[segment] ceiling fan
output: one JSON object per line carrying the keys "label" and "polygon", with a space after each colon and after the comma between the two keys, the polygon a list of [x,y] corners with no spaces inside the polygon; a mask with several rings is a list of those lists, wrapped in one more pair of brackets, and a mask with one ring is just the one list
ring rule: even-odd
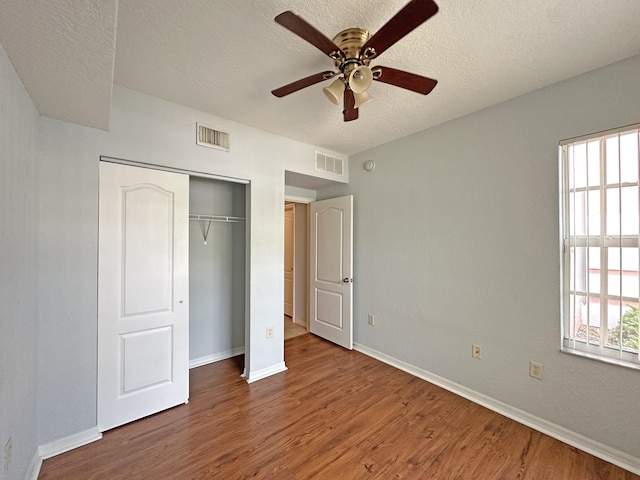
{"label": "ceiling fan", "polygon": [[274,90],[270,92],[277,97],[283,97],[307,87],[338,76],[338,78],[322,90],[329,100],[337,106],[343,96],[343,116],[345,122],[358,119],[358,108],[372,99],[368,92],[373,80],[393,85],[425,95],[429,94],[437,84],[437,80],[404,71],[382,66],[370,67],[370,62],[406,35],[437,13],[438,7],[433,0],[411,0],[377,32],[372,37],[367,30],[360,28],[351,28],[341,31],[331,40],[306,21],[289,10],[275,17],[275,21],[311,44],[327,55],[334,61],[337,71],[325,71],[304,78]]}

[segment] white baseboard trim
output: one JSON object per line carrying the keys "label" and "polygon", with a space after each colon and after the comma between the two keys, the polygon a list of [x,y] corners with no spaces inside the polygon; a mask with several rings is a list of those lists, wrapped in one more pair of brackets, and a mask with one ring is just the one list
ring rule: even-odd
{"label": "white baseboard trim", "polygon": [[306,319],[302,319],[294,318],[292,319],[292,323],[296,324],[308,329],[308,325]]}
{"label": "white baseboard trim", "polygon": [[246,378],[247,383],[252,383],[254,382],[270,376],[288,370],[284,362],[262,369],[258,370],[254,372],[250,371],[248,376]]}
{"label": "white baseboard trim", "polygon": [[39,446],[38,451],[40,458],[44,460],[87,444],[101,439],[102,435],[97,426],[93,428],[49,443],[44,445]]}
{"label": "white baseboard trim", "polygon": [[244,346],[239,347],[214,354],[201,357],[194,359],[189,361],[189,369],[195,368],[201,366],[223,360],[234,357],[239,355],[244,354],[245,350]]}
{"label": "white baseboard trim", "polygon": [[102,435],[97,426],[93,428],[43,445],[39,446],[30,464],[24,480],[37,480],[39,475],[43,460],[47,459],[101,439]]}
{"label": "white baseboard trim", "polygon": [[460,396],[560,441],[570,445],[640,476],[640,459],[595,441],[589,438],[535,416],[485,395],[439,376],[358,343],[354,343],[354,349],[362,353],[445,389]]}
{"label": "white baseboard trim", "polygon": [[25,476],[25,480],[37,480],[40,472],[43,460],[39,454],[38,450],[37,448]]}

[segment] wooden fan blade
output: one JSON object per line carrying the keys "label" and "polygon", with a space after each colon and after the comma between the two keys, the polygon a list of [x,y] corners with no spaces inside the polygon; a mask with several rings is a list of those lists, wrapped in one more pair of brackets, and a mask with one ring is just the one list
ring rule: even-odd
{"label": "wooden fan blade", "polygon": [[380,70],[382,74],[378,75],[374,75],[374,80],[392,85],[425,95],[429,94],[437,84],[437,80],[404,71],[382,66],[377,66],[373,68],[373,72]]}
{"label": "wooden fan blade", "polygon": [[373,48],[377,57],[395,43],[438,12],[438,5],[432,0],[412,0],[404,7],[367,41],[360,51],[364,52],[369,48]]}
{"label": "wooden fan blade", "polygon": [[352,90],[346,87],[344,94],[344,105],[343,116],[345,122],[352,121],[358,119],[358,115],[359,113],[357,108],[355,108],[355,97]]}
{"label": "wooden fan blade", "polygon": [[318,83],[333,77],[336,72],[329,71],[325,71],[304,78],[274,90],[271,93],[275,96],[280,98],[300,90],[307,87]]}
{"label": "wooden fan blade", "polygon": [[285,11],[274,18],[277,23],[283,26],[317,48],[328,56],[332,56],[332,53],[339,52],[344,55],[341,49],[337,46],[327,37],[310,24],[300,17],[290,11]]}

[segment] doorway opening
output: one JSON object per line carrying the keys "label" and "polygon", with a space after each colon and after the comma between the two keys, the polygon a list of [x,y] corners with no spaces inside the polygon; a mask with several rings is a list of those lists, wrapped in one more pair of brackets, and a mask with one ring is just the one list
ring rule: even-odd
{"label": "doorway opening", "polygon": [[[353,344],[353,195],[341,196],[302,204],[306,215],[303,230],[306,236],[304,243],[296,244],[295,209],[293,211],[293,234],[286,231],[290,222],[285,220],[285,235],[294,238],[293,251],[285,252],[291,260],[286,261],[287,266],[293,264],[293,280],[294,292],[287,294],[287,300],[293,301],[293,323],[297,318],[297,299],[302,298],[308,331],[345,348],[352,349]],[[301,259],[301,265],[307,269],[302,280],[296,274],[296,261]],[[304,296],[297,295],[297,284],[303,285]],[[300,249],[296,252],[296,245],[304,245],[304,255],[300,255]],[[287,212],[292,208],[285,206]]]}
{"label": "doorway opening", "polygon": [[284,207],[284,301],[284,340],[308,333],[308,294],[309,290],[308,281],[308,204],[286,201]]}

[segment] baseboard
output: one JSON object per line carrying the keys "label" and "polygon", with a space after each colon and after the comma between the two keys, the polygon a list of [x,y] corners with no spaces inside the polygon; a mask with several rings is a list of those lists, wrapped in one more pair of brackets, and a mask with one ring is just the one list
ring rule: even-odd
{"label": "baseboard", "polygon": [[38,450],[39,455],[42,460],[49,458],[74,449],[89,443],[99,440],[103,437],[97,426],[93,428],[40,446]]}
{"label": "baseboard", "polygon": [[308,325],[306,319],[304,320],[293,318],[292,321],[292,323],[303,327],[308,329]]}
{"label": "baseboard", "polygon": [[98,440],[102,438],[102,433],[98,430],[98,426],[93,428],[40,446],[39,446],[30,464],[24,480],[37,480],[39,475],[43,460],[47,459],[74,449],[84,445]]}
{"label": "baseboard", "polygon": [[254,382],[270,376],[288,370],[284,362],[262,369],[258,370],[254,372],[250,371],[248,376],[246,378],[247,383],[252,383]]}
{"label": "baseboard", "polygon": [[43,460],[39,454],[38,449],[36,449],[35,453],[29,466],[27,472],[25,476],[25,480],[37,480],[40,472]]}
{"label": "baseboard", "polygon": [[201,366],[223,360],[234,357],[245,353],[245,349],[243,345],[242,347],[238,347],[231,350],[227,350],[222,352],[197,358],[189,361],[189,369],[195,368]]}
{"label": "baseboard", "polygon": [[633,473],[640,476],[640,459],[602,444],[584,436],[540,418],[456,383],[363,345],[354,343],[354,349],[362,353],[445,389],[453,393],[538,431]]}

